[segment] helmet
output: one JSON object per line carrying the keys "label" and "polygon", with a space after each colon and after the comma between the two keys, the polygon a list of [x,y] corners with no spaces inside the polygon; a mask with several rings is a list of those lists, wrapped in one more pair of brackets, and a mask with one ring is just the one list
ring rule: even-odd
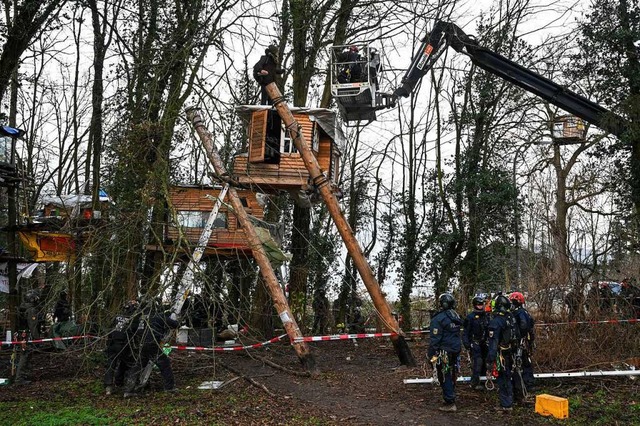
{"label": "helmet", "polygon": [[123,307],[124,313],[127,315],[131,315],[136,311],[139,306],[139,304],[137,300],[130,300],[126,302],[125,303]]}
{"label": "helmet", "polygon": [[25,295],[25,300],[28,302],[33,303],[38,302],[40,298],[40,294],[38,290],[34,289],[27,291]]}
{"label": "helmet", "polygon": [[475,308],[475,306],[484,305],[485,303],[485,298],[481,296],[475,296],[472,300],[472,304]]}
{"label": "helmet", "polygon": [[451,309],[455,308],[456,302],[455,298],[449,293],[444,293],[439,296],[439,306],[444,310]]}
{"label": "helmet", "polygon": [[510,294],[509,298],[514,305],[516,306],[520,306],[524,304],[525,304],[525,300],[524,295],[520,292],[514,292]]}
{"label": "helmet", "polygon": [[494,311],[501,313],[508,312],[511,304],[509,300],[506,296],[502,295],[499,295],[495,300]]}

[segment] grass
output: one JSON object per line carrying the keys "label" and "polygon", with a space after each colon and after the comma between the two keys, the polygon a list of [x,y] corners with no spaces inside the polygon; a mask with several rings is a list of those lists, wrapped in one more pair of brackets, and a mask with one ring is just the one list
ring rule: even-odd
{"label": "grass", "polygon": [[[637,390],[636,386],[622,385],[618,381],[615,386],[607,388],[589,389],[589,385],[578,385],[576,394],[568,397],[569,403],[569,419],[559,420],[552,417],[547,418],[545,423],[581,426],[586,424],[598,426],[619,425],[640,425],[640,398],[635,397]],[[550,389],[539,392],[554,394],[554,390]]]}
{"label": "grass", "polygon": [[[229,424],[237,417],[247,421],[244,424],[264,424],[264,419],[272,415],[273,401],[266,399],[264,394],[252,388],[240,386],[231,394],[194,391],[195,384],[174,394],[151,391],[141,398],[124,399],[118,393],[109,397],[104,395],[104,390],[100,379],[94,378],[76,378],[51,382],[44,386],[40,383],[38,388],[24,389],[29,392],[6,395],[0,405],[0,425],[40,426],[85,425],[143,425],[180,424],[215,426]],[[293,411],[285,414],[280,406],[275,414],[283,416],[278,419],[277,424],[288,425],[325,425],[326,421],[310,413]]]}

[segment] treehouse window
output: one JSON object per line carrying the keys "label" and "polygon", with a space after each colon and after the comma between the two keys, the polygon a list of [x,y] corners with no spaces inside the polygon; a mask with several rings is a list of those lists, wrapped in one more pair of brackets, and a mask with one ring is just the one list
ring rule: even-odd
{"label": "treehouse window", "polygon": [[[210,212],[202,211],[177,211],[179,225],[188,228],[204,228],[209,217]],[[213,224],[213,228],[227,228],[227,215],[223,212],[219,212]]]}
{"label": "treehouse window", "polygon": [[316,153],[319,152],[320,139],[318,126],[317,123],[314,127],[314,129],[312,139],[312,148]]}
{"label": "treehouse window", "polygon": [[298,152],[294,144],[290,134],[289,130],[284,127],[286,126],[281,126],[281,150],[280,148],[281,153],[296,153]]}

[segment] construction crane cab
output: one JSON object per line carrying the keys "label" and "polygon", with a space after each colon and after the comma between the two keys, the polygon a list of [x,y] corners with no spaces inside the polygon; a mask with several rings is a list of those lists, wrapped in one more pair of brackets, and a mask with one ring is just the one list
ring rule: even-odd
{"label": "construction crane cab", "polygon": [[341,115],[346,123],[363,121],[370,122],[376,120],[376,111],[390,106],[392,95],[380,92],[380,74],[382,70],[382,60],[379,50],[365,43],[346,45],[331,46],[331,92],[338,106]]}
{"label": "construction crane cab", "polygon": [[[478,42],[453,23],[436,21],[432,31],[423,38],[420,46],[414,55],[411,64],[402,80],[402,84],[393,93],[394,98],[407,97],[411,94],[420,80],[434,65],[442,53],[449,47],[470,57],[475,65],[536,95],[576,117],[619,137],[628,129],[628,121],[584,97],[528,69],[485,47],[480,46]],[[559,124],[552,124],[554,132],[562,130],[560,136],[555,135],[554,140],[569,144],[573,140],[579,142],[584,135],[584,124],[564,116]],[[573,132],[567,137],[568,132]]]}

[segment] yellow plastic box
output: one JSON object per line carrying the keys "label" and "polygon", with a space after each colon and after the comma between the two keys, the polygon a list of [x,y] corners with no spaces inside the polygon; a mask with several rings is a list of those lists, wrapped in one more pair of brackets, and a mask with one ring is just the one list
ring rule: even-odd
{"label": "yellow plastic box", "polygon": [[556,418],[561,419],[568,418],[569,414],[568,409],[568,399],[546,394],[539,394],[541,395],[536,395],[535,412],[544,416],[553,416]]}

